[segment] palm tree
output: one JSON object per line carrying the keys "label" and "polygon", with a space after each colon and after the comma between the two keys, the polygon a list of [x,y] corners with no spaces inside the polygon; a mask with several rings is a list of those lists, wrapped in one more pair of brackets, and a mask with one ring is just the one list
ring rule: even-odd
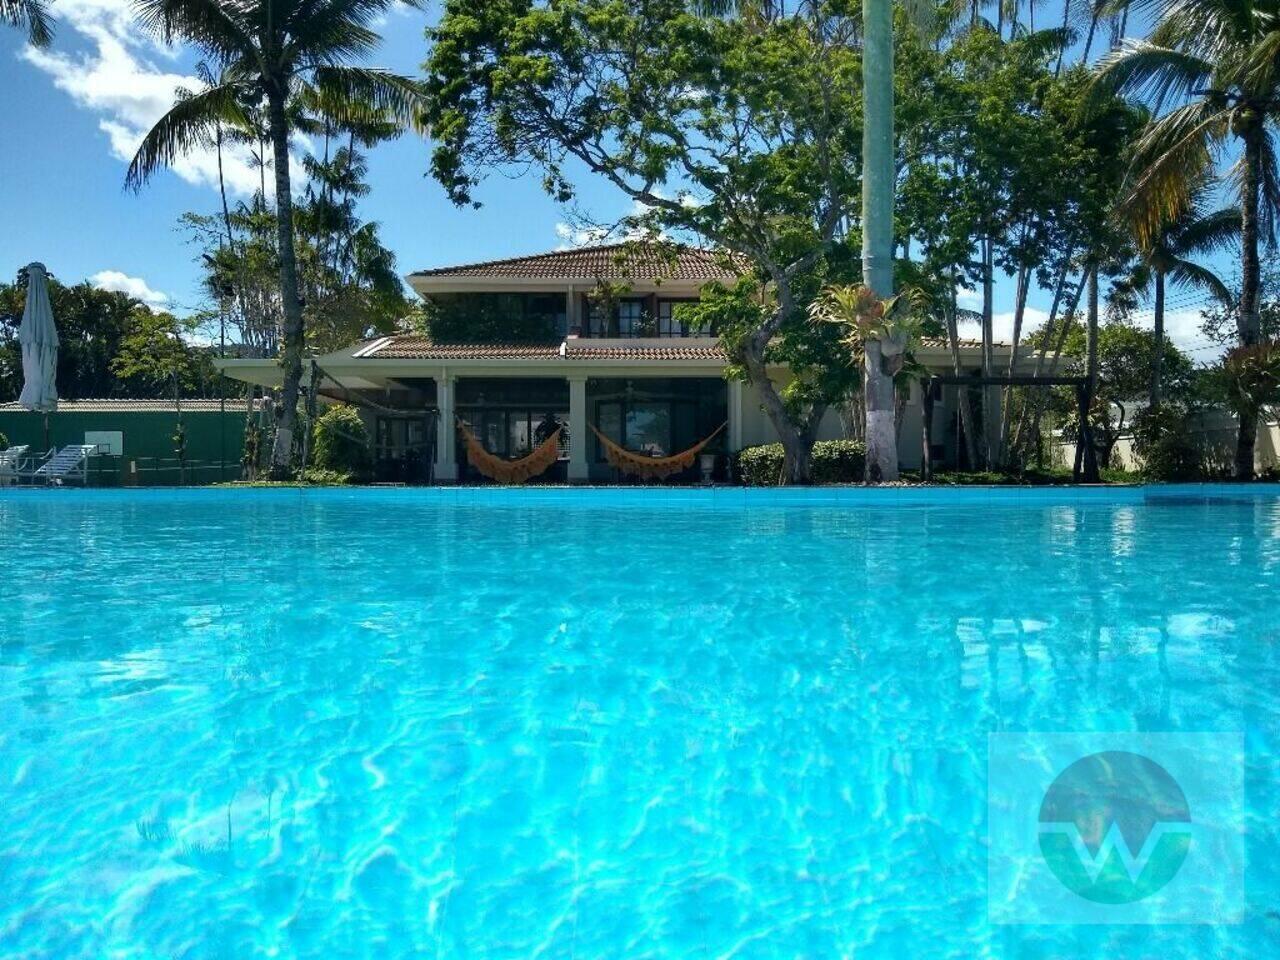
{"label": "palm tree", "polygon": [[[863,90],[864,116],[863,139],[862,240],[863,281],[877,299],[886,300],[893,296],[893,218],[896,189],[895,162],[893,75],[893,0],[863,0]],[[869,337],[864,344],[864,397],[866,420],[866,477],[869,482],[894,481],[898,479],[898,460],[893,373],[895,361],[900,359],[906,344],[898,336]]]}
{"label": "palm tree", "polygon": [[[1277,152],[1270,126],[1280,114],[1280,4],[1275,0],[1149,0],[1159,19],[1149,41],[1127,41],[1100,61],[1096,81],[1099,90],[1134,95],[1148,102],[1158,116],[1138,142],[1131,166],[1129,202],[1139,237],[1149,247],[1166,224],[1175,222],[1191,208],[1199,185],[1214,174],[1234,141],[1238,143],[1241,155],[1229,173],[1239,195],[1242,282],[1237,314],[1238,337],[1243,347],[1259,343],[1260,244],[1275,245],[1274,218],[1280,211],[1280,177],[1277,173]],[[1235,477],[1252,478],[1258,410],[1241,408],[1235,459]]]}
{"label": "palm tree", "polygon": [[218,82],[178,101],[144,138],[129,168],[125,184],[135,189],[187,151],[206,143],[219,124],[238,129],[250,127],[249,112],[264,103],[274,163],[277,242],[281,296],[283,389],[271,462],[272,475],[280,479],[288,474],[292,455],[305,333],[295,257],[289,143],[295,121],[290,114],[291,101],[304,84],[312,88],[334,113],[366,116],[371,109],[409,123],[416,122],[421,90],[414,81],[387,72],[350,64],[374,50],[380,39],[370,26],[394,4],[389,0],[136,0],[136,11],[143,26],[169,42],[177,40],[196,46],[214,68]]}
{"label": "palm tree", "polygon": [[0,0],[0,22],[26,30],[29,42],[34,46],[43,47],[51,43],[53,36],[53,19],[49,14],[44,0]]}
{"label": "palm tree", "polygon": [[1161,369],[1165,346],[1165,300],[1166,286],[1197,289],[1208,293],[1228,305],[1232,294],[1215,273],[1190,258],[1210,255],[1229,246],[1240,235],[1240,210],[1229,208],[1205,212],[1211,185],[1206,182],[1192,206],[1152,235],[1145,236],[1139,240],[1140,262],[1126,285],[1135,291],[1150,291],[1152,296],[1154,336],[1150,375],[1149,404],[1154,409],[1161,401]]}

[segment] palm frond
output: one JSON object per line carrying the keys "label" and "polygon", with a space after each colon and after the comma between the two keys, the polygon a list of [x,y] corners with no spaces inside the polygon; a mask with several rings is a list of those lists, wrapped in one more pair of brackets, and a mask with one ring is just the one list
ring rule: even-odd
{"label": "palm frond", "polygon": [[425,99],[421,85],[415,80],[382,70],[348,66],[320,66],[312,70],[312,84],[327,113],[342,123],[360,124],[374,120],[389,121],[423,132],[422,122]]}
{"label": "palm frond", "polygon": [[222,0],[134,0],[135,17],[143,28],[170,43],[176,39],[195,45],[223,66],[248,59],[256,60],[259,70],[266,66],[257,56],[258,47],[248,13],[254,6]]}
{"label": "palm frond", "polygon": [[1206,86],[1213,73],[1212,64],[1184,52],[1144,41],[1125,39],[1119,48],[1104,55],[1098,64],[1092,90],[1100,94],[1114,94],[1141,99],[1158,111],[1168,104],[1185,100]]}
{"label": "palm frond", "polygon": [[373,27],[395,4],[395,0],[312,0],[297,5],[291,11],[284,29],[289,39],[282,52],[282,59],[303,68],[341,63],[345,60],[360,59],[374,52],[382,39]]}
{"label": "palm frond", "polygon": [[1249,0],[1138,0],[1132,8],[1136,10],[1156,7],[1159,19],[1150,36],[1151,41],[1159,45],[1175,47],[1215,64],[1225,64],[1238,59],[1239,53],[1257,33],[1253,3]]}
{"label": "palm frond", "polygon": [[1207,291],[1226,305],[1232,305],[1233,294],[1216,274],[1207,268],[1192,261],[1181,258],[1173,258],[1165,271],[1166,276],[1173,285],[1184,288],[1197,288]]}
{"label": "palm frond", "polygon": [[1174,110],[1152,123],[1138,140],[1131,161],[1127,190],[1122,205],[1140,243],[1150,247],[1167,224],[1174,222],[1192,207],[1197,184],[1211,171],[1222,144],[1229,132],[1229,114],[1204,101],[1197,101]]}
{"label": "palm frond", "polygon": [[1038,57],[1056,56],[1073,42],[1075,38],[1074,32],[1070,28],[1054,27],[1037,30],[1019,37],[1018,42]]}
{"label": "palm frond", "polygon": [[1238,206],[1218,210],[1195,218],[1175,231],[1170,246],[1175,256],[1207,255],[1227,249],[1239,240],[1242,218]]}
{"label": "palm frond", "polygon": [[1261,186],[1261,234],[1268,249],[1274,250],[1277,242],[1277,216],[1280,216],[1280,165],[1278,161],[1275,141],[1270,131],[1264,128],[1262,148],[1263,157],[1262,162],[1263,174]]}
{"label": "palm frond", "polygon": [[52,42],[54,31],[54,21],[48,11],[44,0],[0,0],[0,21],[26,31],[29,43],[36,47],[46,47]]}
{"label": "palm frond", "polygon": [[220,122],[232,127],[245,128],[250,124],[239,101],[243,89],[235,83],[225,83],[180,98],[145,136],[129,166],[125,182],[127,188],[137,190],[159,169],[171,166],[175,160],[208,142],[216,125]]}
{"label": "palm frond", "polygon": [[1256,91],[1273,91],[1277,84],[1280,65],[1280,31],[1273,27],[1245,51],[1240,62],[1233,72],[1240,77],[1245,88]]}

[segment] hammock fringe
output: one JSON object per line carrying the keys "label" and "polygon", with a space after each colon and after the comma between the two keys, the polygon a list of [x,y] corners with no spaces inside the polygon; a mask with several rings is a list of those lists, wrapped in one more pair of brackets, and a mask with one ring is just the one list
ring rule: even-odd
{"label": "hammock fringe", "polygon": [[516,460],[508,460],[489,453],[463,420],[459,417],[456,422],[463,435],[468,460],[482,475],[504,484],[520,484],[545,472],[559,459],[559,440],[563,428],[557,428],[547,439],[528,455]]}
{"label": "hammock fringe", "polygon": [[613,442],[592,424],[588,424],[604,448],[607,461],[622,473],[646,479],[661,479],[688,469],[702,451],[727,425],[727,420],[693,447],[669,457],[653,457],[628,450]]}

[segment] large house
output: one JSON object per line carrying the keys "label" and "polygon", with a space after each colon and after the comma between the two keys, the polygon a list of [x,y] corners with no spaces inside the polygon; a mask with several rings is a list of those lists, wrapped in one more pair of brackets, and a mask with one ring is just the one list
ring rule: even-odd
{"label": "large house", "polygon": [[[681,324],[675,306],[696,299],[708,281],[734,282],[736,276],[716,254],[692,248],[668,251],[627,244],[584,248],[414,272],[406,279],[430,305],[442,330],[462,316],[468,329],[485,329],[487,342],[455,342],[412,335],[385,336],[315,358],[324,375],[318,393],[327,400],[355,402],[375,438],[378,475],[387,479],[431,479],[439,483],[476,480],[452,424],[463,419],[491,454],[513,458],[529,451],[549,413],[567,427],[567,442],[552,477],[570,482],[603,482],[615,477],[589,424],[628,450],[665,456],[687,449],[726,424],[707,450],[723,455],[778,439],[753,387],[725,378],[726,355],[714,335]],[[955,462],[960,448],[954,388],[942,388],[934,398],[933,455],[938,462]],[[899,457],[906,468],[921,463],[921,392],[914,388],[902,421]],[[275,359],[238,359],[219,362],[227,376],[251,384],[279,386],[282,373]],[[927,341],[916,349],[916,360],[939,373],[953,373],[949,350],[943,341]],[[821,423],[820,440],[846,436],[841,411],[832,409]],[[966,340],[961,349],[963,368],[976,373],[980,364],[979,344]],[[996,347],[1002,370],[1008,362],[1009,346]],[[775,379],[785,383],[788,370],[778,367]],[[721,456],[715,469],[722,474],[726,458]]]}

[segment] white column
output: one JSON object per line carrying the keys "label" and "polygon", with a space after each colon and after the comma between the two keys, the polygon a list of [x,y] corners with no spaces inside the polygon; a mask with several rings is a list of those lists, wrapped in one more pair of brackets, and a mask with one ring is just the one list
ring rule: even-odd
{"label": "white column", "polygon": [[728,384],[728,447],[730,452],[737,452],[743,448],[742,422],[743,404],[743,383],[738,380],[730,380]]}
{"label": "white column", "polygon": [[435,469],[435,478],[437,483],[455,483],[457,479],[456,445],[457,435],[455,416],[455,378],[446,370],[442,370],[436,379],[437,401],[439,415]]}
{"label": "white column", "polygon": [[570,398],[569,424],[570,442],[570,457],[568,465],[568,481],[573,482],[584,482],[589,480],[589,462],[587,453],[589,440],[589,431],[587,425],[586,376],[574,376],[568,378]]}

